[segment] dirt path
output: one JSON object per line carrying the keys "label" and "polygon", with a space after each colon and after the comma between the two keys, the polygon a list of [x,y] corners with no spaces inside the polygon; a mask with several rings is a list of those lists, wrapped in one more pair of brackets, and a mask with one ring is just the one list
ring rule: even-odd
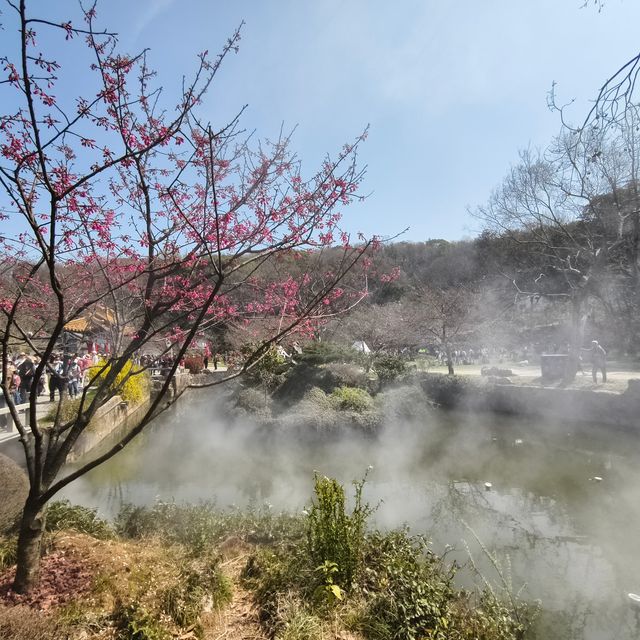
{"label": "dirt path", "polygon": [[232,582],[233,594],[231,603],[220,613],[216,616],[216,620],[205,632],[204,640],[268,640],[268,637],[260,625],[258,613],[254,603],[252,594],[241,585],[240,574],[247,560],[246,554],[233,558],[223,563],[222,568]]}

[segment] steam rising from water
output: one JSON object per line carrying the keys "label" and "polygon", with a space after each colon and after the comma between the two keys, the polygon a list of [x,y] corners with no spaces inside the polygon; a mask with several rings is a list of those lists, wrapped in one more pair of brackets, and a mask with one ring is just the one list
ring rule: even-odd
{"label": "steam rising from water", "polygon": [[[449,543],[457,548],[452,556],[464,564],[468,560],[463,541],[468,543],[474,558],[491,580],[496,577],[469,527],[488,549],[499,554],[516,591],[526,582],[526,597],[541,599],[547,614],[541,618],[538,638],[628,639],[637,637],[634,619],[625,599],[628,591],[640,591],[640,559],[636,542],[640,524],[640,472],[637,440],[589,428],[577,435],[561,425],[543,425],[521,419],[428,412],[410,421],[399,421],[391,409],[387,426],[374,436],[347,430],[326,438],[301,439],[276,427],[261,427],[248,420],[229,419],[216,395],[205,401],[191,396],[121,454],[68,488],[66,496],[75,502],[99,508],[103,514],[114,515],[124,500],[145,505],[158,498],[192,502],[215,499],[220,506],[270,503],[275,510],[300,510],[310,502],[314,471],[335,477],[345,484],[362,477],[368,466],[372,466],[364,497],[372,504],[380,503],[374,523],[383,528],[408,524],[415,533],[427,533],[441,553]],[[469,572],[461,572],[461,582],[469,581]],[[486,481],[492,482],[492,491],[484,490]],[[589,480],[597,475],[604,479],[599,483]]]}

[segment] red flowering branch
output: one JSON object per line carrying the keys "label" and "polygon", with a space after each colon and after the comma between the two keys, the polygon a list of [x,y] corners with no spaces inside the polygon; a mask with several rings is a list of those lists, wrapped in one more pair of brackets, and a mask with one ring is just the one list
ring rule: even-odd
{"label": "red flowering branch", "polygon": [[[238,50],[240,28],[234,32],[217,57],[199,53],[191,80],[182,80],[173,99],[158,85],[146,50],[132,56],[120,50],[115,32],[98,27],[96,4],[81,5],[79,14],[58,19],[30,14],[26,0],[8,3],[6,34],[17,33],[19,38],[0,55],[0,172],[0,343],[2,347],[2,390],[20,434],[31,486],[21,525],[15,590],[27,591],[37,583],[43,515],[47,503],[61,488],[118,452],[172,401],[168,392],[180,362],[200,331],[221,325],[264,326],[265,321],[271,329],[235,375],[253,366],[270,345],[295,332],[308,334],[322,319],[356,303],[365,287],[348,284],[370,243],[364,239],[354,246],[340,225],[343,209],[358,199],[364,172],[357,164],[357,150],[366,137],[366,131],[306,177],[291,147],[292,134],[282,132],[276,140],[254,143],[239,126],[244,108],[226,125],[216,128],[202,115],[202,100],[226,57]],[[58,406],[53,423],[43,430],[35,386],[28,392],[29,416],[23,420],[8,387],[12,351],[28,349],[38,357],[33,380],[52,370],[53,355],[65,349],[68,327],[91,322],[100,317],[111,348],[99,374],[91,374],[91,394],[82,389],[78,415],[68,420]],[[99,408],[115,394],[124,374],[131,377],[130,361],[160,341],[169,373],[136,427],[101,457],[65,475],[65,460]],[[71,78],[58,60],[57,45],[86,63],[84,76]],[[61,36],[51,51],[39,45],[42,30]]]}

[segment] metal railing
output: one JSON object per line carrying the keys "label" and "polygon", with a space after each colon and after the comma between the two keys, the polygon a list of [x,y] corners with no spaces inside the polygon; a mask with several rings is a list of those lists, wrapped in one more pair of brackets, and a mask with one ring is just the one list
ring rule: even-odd
{"label": "metal railing", "polygon": [[[17,430],[15,426],[14,420],[9,407],[2,407],[0,410],[0,435],[7,434],[17,434]],[[16,410],[21,416],[24,424],[28,424],[30,407],[29,403],[24,403],[16,405]]]}

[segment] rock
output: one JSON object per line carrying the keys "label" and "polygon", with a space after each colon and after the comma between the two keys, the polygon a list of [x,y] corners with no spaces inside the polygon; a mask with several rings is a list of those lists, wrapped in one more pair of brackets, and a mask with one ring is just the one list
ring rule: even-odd
{"label": "rock", "polygon": [[627,390],[624,392],[634,396],[640,397],[640,379],[629,379],[627,383]]}

